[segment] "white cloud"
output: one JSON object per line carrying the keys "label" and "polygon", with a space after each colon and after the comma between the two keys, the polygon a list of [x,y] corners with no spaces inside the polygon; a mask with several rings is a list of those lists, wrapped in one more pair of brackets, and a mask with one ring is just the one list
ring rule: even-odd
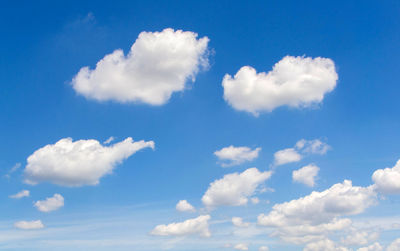
{"label": "white cloud", "polygon": [[37,221],[19,221],[14,223],[14,226],[19,229],[27,230],[40,229],[44,228],[44,227],[43,223],[39,220],[35,220]]}
{"label": "white cloud", "polygon": [[6,178],[10,178],[12,173],[16,172],[21,166],[21,163],[16,163],[8,172],[8,173],[4,175]]}
{"label": "white cloud", "polygon": [[110,137],[106,140],[102,143],[104,144],[109,144],[116,139],[112,136]]}
{"label": "white cloud", "polygon": [[397,239],[390,244],[387,248],[386,251],[396,251],[400,250],[400,238]]}
{"label": "white cloud", "polygon": [[59,185],[66,186],[72,186],[95,185],[99,183],[99,179],[105,175],[111,173],[114,168],[124,160],[143,148],[149,147],[154,149],[154,141],[143,141],[134,142],[130,137],[122,141],[109,146],[103,146],[95,139],[74,141],[70,138],[65,138],[52,145],[50,144],[35,151],[27,160],[27,165],[25,169],[25,182],[29,184],[36,184],[42,182],[48,182]]}
{"label": "white cloud", "polygon": [[243,219],[240,217],[232,217],[232,222],[234,226],[241,227],[249,227],[250,225],[251,224],[247,222],[243,222]]}
{"label": "white cloud", "polygon": [[30,195],[30,191],[28,190],[23,190],[19,192],[16,194],[8,196],[11,198],[18,199],[25,197],[29,197]]}
{"label": "white cloud", "polygon": [[286,164],[300,161],[302,158],[302,156],[293,148],[288,148],[276,152],[274,155],[274,164],[277,166]]}
{"label": "white cloud", "polygon": [[49,212],[57,210],[62,207],[64,206],[64,198],[59,194],[54,194],[53,197],[46,198],[45,200],[35,202],[34,205],[39,211],[44,212]]}
{"label": "white cloud", "polygon": [[266,246],[262,246],[257,250],[260,251],[269,251],[269,248]]}
{"label": "white cloud", "polygon": [[[383,247],[377,242],[375,242],[375,243],[366,247],[363,247],[356,250],[358,251],[383,251]],[[400,249],[395,249],[398,250]]]}
{"label": "white cloud", "polygon": [[248,250],[248,246],[246,244],[240,243],[238,245],[237,243],[234,247],[235,250],[245,250],[243,251]]}
{"label": "white cloud", "polygon": [[374,172],[372,176],[372,179],[374,182],[378,191],[383,193],[390,194],[400,194],[400,160],[398,160],[395,166],[392,168],[379,169]]}
{"label": "white cloud", "polygon": [[176,207],[176,211],[177,210],[181,212],[194,212],[196,211],[194,207],[189,203],[185,200],[181,200],[177,203]]}
{"label": "white cloud", "polygon": [[313,187],[315,184],[315,179],[318,174],[319,170],[319,169],[316,165],[312,164],[310,164],[292,172],[292,175],[293,181],[301,183],[306,185],[310,187]]}
{"label": "white cloud", "polygon": [[173,223],[166,225],[158,225],[152,230],[150,234],[154,235],[163,236],[176,236],[195,235],[199,235],[203,237],[210,237],[211,235],[208,226],[208,222],[211,217],[208,215],[202,215],[196,218],[187,220],[183,222]]}
{"label": "white cloud", "polygon": [[258,148],[252,149],[248,147],[236,147],[232,145],[231,146],[223,148],[219,150],[214,152],[214,154],[218,157],[220,161],[227,161],[220,164],[224,167],[238,165],[248,161],[251,161],[257,158],[261,148]]}
{"label": "white cloud", "polygon": [[207,47],[209,40],[206,36],[197,40],[197,34],[189,31],[176,30],[170,29],[165,29],[161,32],[141,32],[132,46],[128,55],[124,55],[123,51],[119,49],[108,55],[98,62],[94,70],[85,67],[81,68],[79,72],[72,80],[72,84],[75,91],[89,99],[94,99],[100,101],[112,100],[120,102],[138,102],[153,105],[161,105],[166,103],[174,92],[183,91],[186,86],[185,84],[189,79],[194,81],[196,76],[200,69],[208,67],[207,51]]}
{"label": "white cloud", "polygon": [[338,217],[359,214],[376,202],[377,195],[373,187],[363,187],[353,186],[351,181],[346,180],[342,183],[339,183],[322,192],[313,192],[309,195],[298,199],[283,203],[274,205],[272,211],[267,215],[262,214],[258,216],[258,224],[264,226],[276,228],[275,234],[288,241],[295,242],[306,240],[305,235],[311,240],[318,236],[328,232],[337,231],[349,227],[352,222],[348,219],[341,219]]}
{"label": "white cloud", "polygon": [[318,57],[313,59],[309,57],[299,57],[287,56],[273,66],[273,70],[267,73],[263,72],[257,73],[255,69],[249,66],[244,66],[233,77],[227,73],[224,77],[222,83],[224,90],[224,99],[234,108],[241,111],[249,112],[256,116],[263,111],[269,112],[280,106],[287,106],[300,108],[310,106],[322,102],[325,94],[332,91],[335,87],[338,76],[336,72],[334,63],[331,59]]}
{"label": "white cloud", "polygon": [[328,239],[325,239],[307,244],[303,250],[304,251],[350,251],[348,248],[344,247],[337,246],[334,242]]}
{"label": "white cloud", "polygon": [[317,154],[323,155],[327,153],[327,152],[331,147],[327,144],[318,139],[311,140],[307,140],[303,139],[296,143],[296,148],[300,150],[301,149],[304,153]]}
{"label": "white cloud", "polygon": [[341,240],[341,242],[347,246],[352,246],[356,245],[357,246],[366,245],[371,242],[374,241],[376,241],[379,237],[379,233],[375,232],[360,231],[359,229],[354,229],[352,233],[347,234],[346,237]]}
{"label": "white cloud", "polygon": [[203,203],[207,208],[212,209],[219,206],[239,206],[247,204],[248,200],[248,197],[252,196],[256,191],[256,189],[268,179],[272,176],[270,171],[261,172],[256,168],[250,168],[241,173],[233,173],[225,175],[222,179],[216,180],[210,184],[208,189],[201,199]]}

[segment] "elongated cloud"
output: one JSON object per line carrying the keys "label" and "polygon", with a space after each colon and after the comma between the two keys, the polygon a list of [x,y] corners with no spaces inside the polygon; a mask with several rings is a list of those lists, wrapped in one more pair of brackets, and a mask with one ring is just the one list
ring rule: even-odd
{"label": "elongated cloud", "polygon": [[37,221],[19,221],[14,223],[14,226],[19,229],[25,230],[29,230],[40,229],[44,228],[44,224],[39,220],[35,220]]}
{"label": "elongated cloud", "polygon": [[372,180],[374,181],[378,191],[382,193],[389,194],[400,194],[400,160],[398,160],[395,166],[392,168],[379,169],[374,172],[372,176]]}
{"label": "elongated cloud", "polygon": [[216,180],[210,184],[209,188],[205,193],[202,198],[203,203],[207,208],[212,209],[219,206],[239,206],[247,204],[249,199],[256,191],[256,189],[268,179],[272,176],[270,171],[261,172],[256,168],[250,168],[241,173],[233,173],[225,175],[222,179]]}
{"label": "elongated cloud", "polygon": [[302,155],[299,153],[298,153],[296,149],[292,148],[288,148],[286,149],[280,150],[275,153],[274,156],[274,164],[277,166],[286,164],[300,161],[302,159]]}
{"label": "elongated cloud", "polygon": [[60,208],[64,206],[64,197],[59,194],[54,194],[53,197],[46,198],[45,200],[35,202],[34,205],[39,211],[44,212],[49,212],[57,210]]}
{"label": "elongated cloud", "polygon": [[29,197],[30,195],[30,191],[28,190],[23,190],[17,193],[18,194],[11,195],[8,197],[15,199],[19,199],[25,197]]}
{"label": "elongated cloud", "polygon": [[32,185],[42,182],[48,182],[63,186],[73,186],[94,185],[98,184],[101,177],[112,172],[114,168],[124,160],[132,155],[136,152],[147,147],[154,148],[154,141],[143,141],[134,142],[130,137],[122,141],[109,146],[103,146],[95,139],[74,141],[70,138],[61,139],[57,143],[48,145],[37,150],[27,159],[27,165],[24,172],[25,176],[25,182]]}
{"label": "elongated cloud", "polygon": [[251,161],[257,158],[259,153],[262,149],[260,147],[253,149],[252,149],[248,147],[236,147],[232,145],[231,146],[223,148],[219,150],[214,152],[214,153],[218,158],[221,162],[221,165],[224,167],[232,166],[241,164],[248,161]]}
{"label": "elongated cloud", "polygon": [[194,81],[199,70],[208,66],[207,53],[207,47],[209,39],[205,37],[198,39],[196,33],[188,31],[166,29],[160,32],[141,32],[132,46],[129,53],[125,56],[122,50],[116,50],[99,61],[93,70],[88,67],[81,68],[78,74],[72,79],[72,85],[75,91],[89,99],[94,99],[100,101],[112,100],[123,103],[128,102],[136,102],[154,105],[161,105],[166,103],[170,98],[173,93],[185,90],[187,80]]}
{"label": "elongated cloud", "polygon": [[336,72],[334,63],[331,59],[318,57],[316,58],[287,56],[273,66],[273,71],[257,73],[255,69],[249,66],[242,67],[233,77],[227,73],[224,77],[222,83],[224,90],[224,99],[234,108],[240,111],[245,111],[257,116],[261,112],[269,112],[280,106],[287,106],[299,108],[322,102],[325,94],[330,92],[335,88],[338,77]]}
{"label": "elongated cloud", "polygon": [[195,235],[199,235],[203,237],[210,237],[211,235],[208,226],[208,221],[212,218],[208,215],[201,215],[199,217],[187,220],[183,222],[173,223],[166,225],[158,225],[152,230],[150,234],[154,235],[163,236],[176,236]]}

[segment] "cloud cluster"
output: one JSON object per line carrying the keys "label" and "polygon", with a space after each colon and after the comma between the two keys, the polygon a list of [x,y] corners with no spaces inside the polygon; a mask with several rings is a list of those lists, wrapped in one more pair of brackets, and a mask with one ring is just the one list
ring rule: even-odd
{"label": "cloud cluster", "polygon": [[379,169],[374,172],[372,176],[372,179],[374,182],[378,191],[382,193],[389,194],[400,194],[400,160],[398,160],[395,166],[392,168]]}
{"label": "cloud cluster", "polygon": [[44,228],[44,224],[39,220],[35,220],[37,221],[19,221],[14,223],[14,226],[19,229],[25,230],[29,230],[40,229]]}
{"label": "cloud cluster", "polygon": [[113,100],[119,102],[136,102],[154,105],[161,105],[167,103],[173,93],[185,90],[187,80],[194,81],[199,70],[208,66],[207,49],[209,39],[205,37],[199,39],[197,34],[189,31],[175,30],[169,28],[159,32],[141,32],[132,46],[129,53],[125,56],[122,50],[116,50],[99,61],[93,70],[88,67],[81,68],[77,75],[72,79],[72,85],[75,91],[89,99],[94,99],[100,101]]}
{"label": "cloud cluster", "polygon": [[224,167],[239,165],[245,162],[250,161],[251,161],[257,158],[259,153],[262,149],[260,147],[253,149],[252,149],[248,147],[236,147],[232,145],[231,146],[223,148],[219,150],[214,152],[214,153],[222,163],[220,164]]}
{"label": "cloud cluster", "polygon": [[37,150],[27,158],[27,165],[24,171],[25,177],[25,182],[29,184],[36,184],[42,182],[48,182],[63,186],[72,186],[95,185],[99,183],[99,179],[105,175],[111,173],[115,166],[138,151],[146,147],[154,148],[154,141],[143,141],[134,142],[132,138],[128,138],[123,141],[114,144],[110,146],[103,146],[95,139],[74,141],[70,138],[64,138],[54,144],[50,144]]}
{"label": "cloud cluster", "polygon": [[194,212],[196,211],[194,207],[189,203],[185,200],[181,200],[177,203],[176,207],[176,211],[177,210],[181,212]]}
{"label": "cloud cluster", "polygon": [[272,227],[276,229],[275,234],[288,241],[297,242],[303,241],[307,242],[314,239],[320,239],[321,234],[339,230],[349,227],[352,222],[348,219],[342,219],[339,217],[359,214],[376,202],[377,196],[373,186],[363,187],[353,186],[351,181],[346,180],[342,183],[339,183],[322,192],[314,192],[304,197],[280,204],[274,205],[272,211],[266,215],[262,214],[258,216],[258,224],[264,226]]}
{"label": "cloud cluster", "polygon": [[60,208],[64,206],[64,197],[59,194],[54,194],[53,197],[46,198],[45,200],[35,202],[34,205],[39,211],[44,212],[49,212],[57,210]]}
{"label": "cloud cluster", "polygon": [[158,225],[149,233],[153,235],[164,236],[176,236],[195,235],[199,235],[203,237],[210,237],[211,235],[208,226],[209,226],[208,221],[212,218],[208,215],[202,215],[196,218],[190,219],[183,222],[173,223],[166,225]]}
{"label": "cloud cluster", "polygon": [[256,116],[261,112],[269,112],[280,106],[301,107],[307,107],[322,102],[325,94],[330,92],[335,88],[338,77],[336,72],[334,63],[331,59],[318,57],[316,58],[287,56],[274,65],[272,71],[257,73],[255,69],[249,66],[242,67],[233,77],[227,73],[224,77],[222,83],[224,90],[224,99],[234,108],[240,111],[245,111],[251,113]]}
{"label": "cloud cluster", "polygon": [[256,168],[250,168],[240,173],[233,173],[225,175],[223,178],[216,180],[210,184],[208,189],[203,196],[202,199],[203,204],[208,208],[211,209],[215,208],[219,206],[239,206],[247,204],[248,198],[252,196],[256,191],[256,189],[268,179],[272,176],[270,171],[261,172]]}
{"label": "cloud cluster", "polygon": [[313,164],[310,164],[292,172],[292,177],[293,181],[304,184],[310,187],[313,187],[315,184],[315,179],[318,174],[320,168]]}
{"label": "cloud cluster", "polygon": [[237,227],[249,227],[250,225],[250,223],[248,222],[244,222],[242,218],[240,217],[232,217],[232,224]]}
{"label": "cloud cluster", "polygon": [[344,247],[338,246],[332,241],[328,239],[325,239],[307,244],[303,250],[304,251],[350,251],[348,248]]}
{"label": "cloud cluster", "polygon": [[[356,250],[358,251],[383,251],[383,247],[377,242],[374,243],[366,247],[363,247]],[[389,251],[389,249],[386,250]],[[396,250],[398,250],[397,248]]]}

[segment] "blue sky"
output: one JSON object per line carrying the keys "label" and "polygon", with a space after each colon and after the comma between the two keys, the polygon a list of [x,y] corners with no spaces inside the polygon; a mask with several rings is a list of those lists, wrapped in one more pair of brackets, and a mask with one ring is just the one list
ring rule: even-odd
{"label": "blue sky", "polygon": [[[264,250],[334,250],[397,250],[400,245],[400,197],[400,164],[395,165],[399,159],[400,126],[398,93],[400,6],[397,1],[337,1],[333,2],[309,1],[305,3],[297,1],[209,1],[205,2],[177,1],[56,2],[31,2],[5,2],[0,10],[0,55],[0,127],[1,135],[0,152],[0,250],[94,250]],[[311,219],[297,211],[290,214],[282,208],[282,203],[309,197],[313,191],[328,193],[303,207],[311,214],[319,215],[321,219]],[[127,55],[135,43],[131,58],[123,55],[121,64],[111,63],[100,69],[95,64],[119,48]],[[66,145],[68,149],[81,139],[82,145],[95,144],[88,151],[78,147],[74,153],[57,152],[56,143],[65,138],[73,138]],[[199,231],[185,228],[180,223],[207,215],[211,218],[198,226]],[[321,225],[344,219],[353,222],[334,230],[321,230]],[[298,157],[282,155],[287,163],[278,165],[276,152],[290,148]],[[195,212],[182,212],[175,209],[179,200],[185,200],[195,208]],[[314,174],[307,173],[293,181],[293,171],[312,165]],[[316,227],[315,233],[287,233],[297,227]],[[260,220],[260,215],[270,216],[274,212],[282,217],[278,224],[268,217],[268,224]],[[237,74],[245,65],[254,68],[256,73],[247,72],[242,79]],[[331,187],[340,184],[352,194],[334,192]],[[218,181],[233,186],[225,191],[213,186]],[[235,226],[231,217],[241,217],[246,224]],[[23,190],[29,190],[29,196],[9,198]],[[211,204],[201,200],[208,191],[213,200]],[[87,75],[78,75],[86,65],[93,71]],[[242,180],[240,175],[249,170],[251,178]],[[17,224],[23,221],[36,229],[28,229]],[[306,140],[306,147],[295,146],[302,139]],[[172,231],[170,223],[177,223],[178,232]],[[153,231],[160,225],[165,225],[164,231]],[[344,180],[352,180],[350,188],[345,186]],[[49,211],[39,210],[38,201]],[[62,195],[62,201],[55,199],[54,194]],[[359,242],[346,242],[348,236]],[[103,142],[111,137],[115,138],[109,144]],[[245,95],[251,86],[258,88]],[[287,89],[275,90],[286,83]],[[234,201],[241,196],[246,202]],[[256,196],[260,203],[251,203]],[[292,241],[297,235],[302,241]],[[222,155],[215,153],[225,148]],[[117,142],[126,142],[120,148]],[[221,165],[234,162],[226,168]],[[366,236],[353,236],[358,232]]]}

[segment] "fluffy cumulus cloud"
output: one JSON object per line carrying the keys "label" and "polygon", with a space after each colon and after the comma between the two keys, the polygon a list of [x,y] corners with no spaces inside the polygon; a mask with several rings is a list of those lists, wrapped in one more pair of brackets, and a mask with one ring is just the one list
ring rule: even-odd
{"label": "fluffy cumulus cloud", "polygon": [[371,242],[374,241],[376,241],[379,237],[379,233],[377,232],[360,231],[359,229],[354,229],[352,232],[352,233],[347,234],[346,238],[344,238],[340,241],[347,246],[357,246],[366,245]]}
{"label": "fluffy cumulus cloud", "polygon": [[34,205],[39,211],[44,212],[49,212],[57,210],[60,208],[64,206],[64,197],[59,194],[54,194],[53,197],[46,198],[45,200],[35,202]]}
{"label": "fluffy cumulus cloud", "polygon": [[236,244],[234,247],[235,250],[244,250],[244,251],[248,250],[248,246],[247,245],[243,243],[238,243],[240,244]]}
{"label": "fluffy cumulus cloud", "polygon": [[72,79],[72,86],[76,92],[90,99],[94,99],[100,101],[113,100],[119,102],[138,102],[153,105],[161,105],[166,103],[174,92],[184,91],[188,80],[194,81],[198,71],[208,66],[207,52],[207,48],[209,40],[207,37],[199,38],[197,34],[189,31],[175,30],[169,28],[159,32],[141,32],[132,46],[129,53],[125,56],[123,51],[119,49],[107,55],[97,63],[95,69],[91,69],[88,67],[81,68],[77,75]]}
{"label": "fluffy cumulus cloud", "polygon": [[396,251],[400,250],[400,238],[399,238],[395,240],[387,247],[386,251]]}
{"label": "fluffy cumulus cloud", "polygon": [[[373,244],[366,247],[363,247],[356,250],[358,251],[383,251],[383,247],[377,242],[373,243]],[[387,249],[388,251],[390,250],[388,249]],[[400,249],[395,249],[398,250]]]}
{"label": "fluffy cumulus cloud", "polygon": [[19,229],[25,230],[29,230],[40,229],[44,228],[44,224],[39,220],[35,220],[37,221],[19,221],[14,223],[14,226]]}
{"label": "fluffy cumulus cloud", "polygon": [[379,169],[374,172],[372,176],[372,180],[373,180],[376,186],[377,190],[383,193],[390,194],[400,194],[400,160],[398,160],[395,166],[392,168]]}
{"label": "fluffy cumulus cloud", "polygon": [[247,204],[248,200],[256,191],[256,189],[268,179],[272,176],[270,171],[261,172],[256,168],[250,168],[240,173],[233,173],[225,175],[223,178],[216,180],[210,184],[209,188],[205,193],[202,198],[203,203],[207,208],[212,209],[219,206],[239,206]]}
{"label": "fluffy cumulus cloud", "polygon": [[316,165],[312,164],[310,164],[292,172],[292,177],[293,181],[304,184],[310,187],[313,187],[315,184],[315,178],[317,177],[319,170],[319,169]]}
{"label": "fluffy cumulus cloud", "polygon": [[23,190],[13,195],[11,195],[8,197],[15,199],[19,199],[25,197],[29,197],[30,195],[30,191],[28,190]]}
{"label": "fluffy cumulus cloud", "polygon": [[208,215],[202,215],[196,218],[190,219],[183,222],[173,223],[166,225],[158,225],[152,230],[150,234],[160,236],[176,236],[195,235],[199,235],[203,237],[209,237],[212,235],[210,234],[208,221],[212,218]]}
{"label": "fluffy cumulus cloud", "polygon": [[274,155],[274,164],[277,166],[286,164],[300,161],[302,158],[301,154],[300,154],[293,148],[288,148],[276,152]]}
{"label": "fluffy cumulus cloud", "polygon": [[334,63],[331,59],[318,57],[316,58],[287,56],[273,66],[273,71],[257,73],[255,69],[249,66],[243,66],[233,77],[227,73],[223,79],[222,84],[224,91],[224,99],[234,108],[241,111],[249,112],[256,116],[263,111],[269,112],[280,106],[301,107],[306,107],[318,103],[322,101],[326,93],[330,92],[335,88],[338,77],[336,72]]}
{"label": "fluffy cumulus cloud", "polygon": [[128,138],[123,141],[114,144],[110,146],[103,146],[95,139],[74,141],[70,138],[64,138],[54,144],[50,144],[35,151],[27,160],[27,165],[24,171],[25,178],[25,182],[29,184],[36,184],[42,182],[48,182],[59,185],[66,186],[72,186],[95,185],[99,183],[99,179],[105,175],[111,173],[115,166],[138,151],[146,147],[154,148],[154,141],[143,141],[134,142],[132,138]]}
{"label": "fluffy cumulus cloud", "polygon": [[272,211],[266,215],[262,214],[258,216],[258,224],[264,226],[275,228],[275,234],[285,240],[293,243],[305,241],[318,240],[323,235],[327,233],[344,229],[351,226],[351,220],[339,217],[359,214],[376,202],[377,195],[373,187],[363,187],[353,186],[351,181],[346,180],[342,183],[339,183],[322,192],[312,192],[311,194],[301,198],[280,204],[274,205]]}
{"label": "fluffy cumulus cloud", "polygon": [[261,149],[262,148],[258,148],[252,149],[248,147],[236,147],[231,145],[231,146],[223,148],[219,150],[214,152],[214,153],[218,158],[221,162],[221,165],[225,167],[237,165],[241,164],[248,161],[251,161],[257,158]]}
{"label": "fluffy cumulus cloud", "polygon": [[348,248],[339,246],[332,241],[328,239],[325,239],[307,244],[303,250],[304,251],[350,251]]}
{"label": "fluffy cumulus cloud", "polygon": [[194,207],[188,202],[185,200],[181,200],[177,203],[176,207],[176,211],[177,210],[181,212],[194,212],[196,211]]}
{"label": "fluffy cumulus cloud", "polygon": [[249,227],[250,225],[250,223],[246,222],[245,223],[241,217],[233,217],[232,220],[233,225],[239,227]]}

